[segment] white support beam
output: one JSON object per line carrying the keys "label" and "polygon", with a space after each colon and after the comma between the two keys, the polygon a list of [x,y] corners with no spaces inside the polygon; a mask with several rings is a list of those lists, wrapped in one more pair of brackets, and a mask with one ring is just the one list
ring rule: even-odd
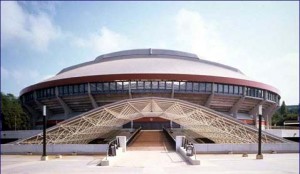
{"label": "white support beam", "polygon": [[[33,94],[34,98],[34,100],[35,102],[41,110],[42,112],[43,109],[43,105],[45,104],[43,104],[39,101],[38,101],[36,96],[36,92],[34,92],[34,96]],[[49,110],[48,106],[46,110],[47,112],[47,116],[51,116],[54,114],[50,111],[52,110]]]}
{"label": "white support beam", "polygon": [[131,86],[131,81],[129,81],[128,86],[129,84],[128,89],[128,93],[129,91],[128,95],[129,93],[129,99],[132,99]]}
{"label": "white support beam", "polygon": [[263,116],[266,122],[266,128],[269,129],[271,125],[272,117],[275,112],[278,108],[277,104],[275,103],[263,111]]}
{"label": "white support beam", "polygon": [[205,107],[210,107],[211,101],[213,100],[214,96],[214,92],[211,94],[210,95],[207,100],[205,104]]}
{"label": "white support beam", "polygon": [[238,99],[238,100],[232,107],[229,113],[233,115],[233,117],[237,118],[237,113],[239,109],[245,98],[245,96],[242,96],[242,97]]}
{"label": "white support beam", "polygon": [[174,81],[172,81],[172,89],[171,98],[174,98]]}
{"label": "white support beam", "polygon": [[63,101],[64,100],[60,98],[58,94],[58,87],[56,87],[55,90],[56,97],[58,101],[62,107],[63,108],[65,117],[67,118],[68,115],[73,112],[71,108]]}
{"label": "white support beam", "polygon": [[260,105],[263,105],[266,101],[267,100],[262,100],[248,113],[251,115],[257,115],[258,111]]}
{"label": "white support beam", "polygon": [[94,109],[98,107],[99,107],[94,98],[92,94],[91,93],[90,83],[88,83],[88,95],[90,99],[92,105]]}

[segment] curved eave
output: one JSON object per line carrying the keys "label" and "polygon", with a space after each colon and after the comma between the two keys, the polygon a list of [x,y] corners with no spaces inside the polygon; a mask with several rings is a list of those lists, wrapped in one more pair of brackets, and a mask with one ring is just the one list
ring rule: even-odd
{"label": "curved eave", "polygon": [[155,79],[183,81],[190,81],[207,82],[220,83],[238,85],[250,87],[258,88],[270,91],[280,95],[279,90],[269,85],[263,83],[247,80],[234,78],[214,76],[200,75],[178,74],[115,74],[111,75],[102,75],[92,76],[76,77],[43,82],[33,85],[29,86],[25,88],[20,92],[20,96],[28,92],[40,89],[51,87],[64,85],[84,83],[93,82],[107,81],[122,80],[144,80],[151,79],[151,80]]}

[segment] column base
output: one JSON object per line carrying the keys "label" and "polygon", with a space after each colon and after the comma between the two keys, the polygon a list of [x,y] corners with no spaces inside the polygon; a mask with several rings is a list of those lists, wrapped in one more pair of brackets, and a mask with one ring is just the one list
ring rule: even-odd
{"label": "column base", "polygon": [[256,157],[256,159],[263,159],[263,155],[261,154],[262,155],[257,154]]}
{"label": "column base", "polygon": [[41,159],[41,161],[47,161],[48,160],[48,156],[42,156]]}

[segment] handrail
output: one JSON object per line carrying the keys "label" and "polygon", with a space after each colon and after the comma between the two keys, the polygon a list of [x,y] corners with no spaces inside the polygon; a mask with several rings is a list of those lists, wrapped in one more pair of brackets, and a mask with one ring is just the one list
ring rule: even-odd
{"label": "handrail", "polygon": [[299,126],[270,126],[270,129],[283,129],[287,130],[290,129],[295,130],[299,130]]}
{"label": "handrail", "polygon": [[170,133],[167,129],[163,127],[163,132],[167,133],[169,136],[167,137],[171,138],[175,143],[176,141],[176,140]]}

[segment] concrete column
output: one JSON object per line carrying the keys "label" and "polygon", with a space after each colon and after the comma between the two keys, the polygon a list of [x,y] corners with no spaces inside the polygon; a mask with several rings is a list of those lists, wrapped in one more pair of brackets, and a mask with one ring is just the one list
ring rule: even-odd
{"label": "concrete column", "polygon": [[242,96],[232,107],[229,113],[233,115],[234,118],[237,118],[237,113],[239,109],[245,98],[245,96]]}
{"label": "concrete column", "polygon": [[171,98],[174,98],[174,81],[172,81],[172,89]]}
{"label": "concrete column", "polygon": [[126,148],[127,144],[126,146],[127,139],[126,141],[126,136],[116,136],[118,137],[115,137],[119,139],[120,147],[121,147],[123,152],[126,152]]}
{"label": "concrete column", "polygon": [[128,86],[129,92],[129,98],[132,99],[131,88],[131,81],[129,81],[129,88]]}
{"label": "concrete column", "polygon": [[214,94],[214,83],[212,83],[212,91],[206,102],[204,106],[207,107],[209,107],[212,100],[213,100]]}
{"label": "concrete column", "polygon": [[58,87],[55,88],[56,97],[58,101],[61,105],[64,111],[65,117],[67,120],[67,115],[73,112],[69,106],[63,101],[64,100],[60,98],[58,94]]}
{"label": "concrete column", "polygon": [[90,84],[89,82],[88,85],[88,94],[91,101],[92,105],[94,109],[98,107],[98,105],[95,100],[91,93]]}
{"label": "concrete column", "polygon": [[172,120],[170,120],[170,127],[172,130],[173,127]]}

